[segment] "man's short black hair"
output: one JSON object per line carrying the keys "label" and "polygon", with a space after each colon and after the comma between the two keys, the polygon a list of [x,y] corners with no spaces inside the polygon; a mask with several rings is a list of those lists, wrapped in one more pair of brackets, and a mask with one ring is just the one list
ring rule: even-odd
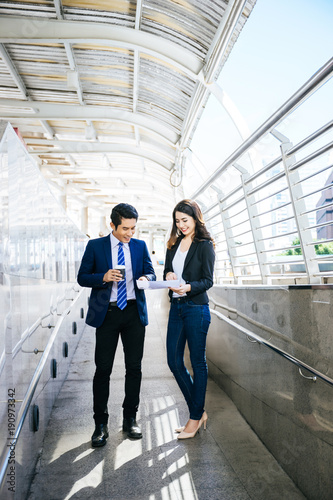
{"label": "man's short black hair", "polygon": [[130,219],[134,218],[137,220],[139,216],[137,210],[132,205],[124,203],[120,203],[113,208],[110,216],[111,220],[111,221],[114,225],[116,229],[121,224],[122,218],[126,219]]}

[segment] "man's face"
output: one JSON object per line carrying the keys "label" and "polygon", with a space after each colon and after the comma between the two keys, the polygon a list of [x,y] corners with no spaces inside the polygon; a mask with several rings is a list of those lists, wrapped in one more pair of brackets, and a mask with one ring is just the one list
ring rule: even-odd
{"label": "man's face", "polygon": [[120,223],[116,229],[115,226],[111,221],[111,227],[113,231],[113,235],[120,241],[124,243],[128,243],[135,233],[137,220],[135,218],[129,219],[122,218]]}

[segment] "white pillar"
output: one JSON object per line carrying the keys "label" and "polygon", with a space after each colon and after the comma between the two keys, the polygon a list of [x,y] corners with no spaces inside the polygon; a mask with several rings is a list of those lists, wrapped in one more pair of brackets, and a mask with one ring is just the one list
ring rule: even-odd
{"label": "white pillar", "polygon": [[81,231],[86,234],[88,233],[88,208],[87,206],[83,206],[81,210]]}
{"label": "white pillar", "polygon": [[152,250],[154,250],[154,237],[153,230],[150,230],[149,233],[149,247],[148,249],[151,254]]}
{"label": "white pillar", "polygon": [[59,198],[59,202],[62,207],[66,212],[67,210],[67,197],[65,192],[61,194]]}
{"label": "white pillar", "polygon": [[99,236],[106,236],[109,232],[106,226],[106,219],[104,215],[102,216],[100,216],[99,231]]}

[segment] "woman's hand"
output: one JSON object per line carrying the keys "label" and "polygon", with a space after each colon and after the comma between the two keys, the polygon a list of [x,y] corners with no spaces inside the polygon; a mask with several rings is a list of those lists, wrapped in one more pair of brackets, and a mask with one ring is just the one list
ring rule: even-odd
{"label": "woman's hand", "polygon": [[166,276],[166,280],[177,280],[177,275],[173,272],[168,272]]}
{"label": "woman's hand", "polygon": [[177,288],[170,288],[172,291],[180,295],[183,295],[191,291],[191,285],[189,284],[182,284]]}

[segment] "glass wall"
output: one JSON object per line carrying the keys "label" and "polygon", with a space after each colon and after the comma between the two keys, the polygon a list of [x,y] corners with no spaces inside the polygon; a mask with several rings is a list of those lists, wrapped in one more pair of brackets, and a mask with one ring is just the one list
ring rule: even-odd
{"label": "glass wall", "polygon": [[[3,462],[7,452],[6,443],[19,424],[17,420],[21,405],[54,327],[64,311],[82,295],[82,302],[79,307],[85,309],[87,303],[76,282],[77,271],[87,238],[73,223],[51,193],[38,167],[11,126],[2,122],[0,130],[0,205],[1,209],[0,226],[0,398],[0,457]],[[47,406],[52,407],[52,401],[64,378],[69,358],[62,355],[63,343],[67,335],[69,347],[74,353],[72,329],[73,318],[70,311],[57,338],[55,350],[58,354],[51,353],[56,359],[58,371],[57,382],[52,387]],[[29,468],[24,461],[34,464],[34,457],[27,455],[22,442],[17,467]],[[52,375],[48,367],[41,377],[42,383],[36,393],[37,399],[44,390]],[[83,312],[80,308],[77,313],[79,324],[76,333],[84,326]],[[10,392],[16,412],[11,412],[9,421],[9,407],[6,403]],[[41,418],[48,420],[46,413]],[[26,478],[26,473],[19,476]]]}

